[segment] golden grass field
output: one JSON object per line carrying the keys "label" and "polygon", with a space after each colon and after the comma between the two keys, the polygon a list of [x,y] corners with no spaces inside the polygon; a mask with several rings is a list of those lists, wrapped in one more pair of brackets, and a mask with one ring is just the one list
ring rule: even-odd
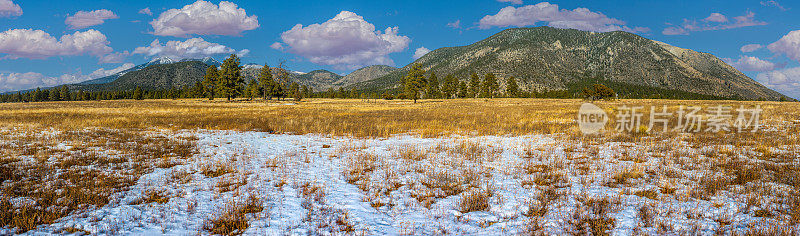
{"label": "golden grass field", "polygon": [[[186,165],[197,158],[196,139],[192,137],[171,137],[169,133],[184,130],[206,129],[342,136],[353,139],[386,138],[398,134],[455,140],[450,144],[393,147],[391,157],[380,157],[366,152],[356,143],[337,147],[336,154],[325,158],[340,159],[346,163],[343,177],[369,195],[364,199],[377,209],[384,209],[391,192],[404,187],[398,173],[420,173],[424,176],[415,187],[413,197],[426,208],[451,195],[464,195],[460,207],[465,212],[487,210],[495,192],[485,185],[492,173],[507,173],[520,179],[522,186],[536,192],[524,217],[539,219],[554,210],[548,203],[569,198],[568,185],[575,184],[620,189],[620,196],[640,196],[656,202],[639,209],[639,216],[662,233],[681,232],[656,219],[670,218],[676,212],[659,214],[656,205],[664,202],[701,200],[716,203],[715,196],[725,191],[747,203],[747,214],[765,218],[767,227],[748,229],[751,235],[798,234],[792,229],[800,223],[800,136],[800,103],[720,101],[634,100],[603,101],[594,103],[612,114],[621,106],[644,106],[643,124],[647,124],[650,106],[667,106],[673,111],[680,105],[710,107],[721,105],[735,107],[761,105],[762,131],[737,133],[616,132],[611,121],[602,135],[585,136],[580,133],[576,119],[578,109],[584,101],[572,99],[474,99],[409,101],[318,99],[303,101],[216,101],[183,99],[172,100],[12,103],[0,104],[0,227],[15,228],[23,232],[51,223],[72,213],[107,205],[115,192],[127,190],[141,176],[155,169]],[[592,199],[583,197],[579,208],[590,213],[573,215],[577,229],[603,235],[615,223],[605,216],[621,204],[619,199]],[[499,163],[504,148],[476,141],[465,141],[458,137],[543,135],[557,143],[536,147],[523,147],[519,163]],[[258,201],[250,199],[230,212],[208,220],[202,228],[208,232],[222,234],[240,233],[248,228],[247,214],[263,211]],[[205,163],[196,172],[209,178],[220,178],[218,189],[237,189],[248,174],[221,163]],[[315,210],[322,192],[314,184],[285,177],[275,187],[293,183],[310,202],[309,211]],[[147,196],[132,204],[165,203],[176,197],[157,191],[148,191]],[[264,165],[274,167],[291,163],[302,166],[309,162],[308,157],[285,156]],[[715,219],[722,232],[739,232],[725,227],[736,222],[731,216]],[[174,170],[170,173],[176,182],[188,183],[193,173]],[[10,198],[32,198],[36,205],[11,204]],[[613,157],[599,158],[599,150],[617,149]],[[533,219],[528,230],[541,232],[543,225]],[[686,212],[688,219],[702,218],[699,212]],[[354,230],[347,221],[339,229]],[[83,229],[63,229],[68,234]],[[504,165],[514,166],[507,169],[494,169]],[[235,181],[221,181],[232,176]]]}
{"label": "golden grass field", "polygon": [[[510,135],[563,133],[573,135],[580,135],[576,121],[578,108],[584,101],[576,99],[482,99],[424,100],[416,104],[409,101],[318,99],[300,102],[295,105],[290,101],[234,101],[185,100],[107,101],[73,102],[17,103],[0,104],[0,125],[73,130],[94,127],[121,129],[209,129],[251,131],[264,131],[299,134],[312,133],[359,137],[383,137],[403,133],[416,133],[427,137],[454,134],[489,135]],[[800,118],[800,103],[716,101],[640,100],[619,100],[610,102],[595,102],[600,106],[613,114],[613,107],[628,106],[644,106],[644,123],[647,119],[650,105],[660,107],[666,104],[672,111],[680,105],[708,107],[722,105],[735,107],[761,105],[763,124],[785,130],[787,134],[796,133],[796,124]],[[614,130],[610,123],[606,130]],[[769,137],[772,141],[777,137]]]}

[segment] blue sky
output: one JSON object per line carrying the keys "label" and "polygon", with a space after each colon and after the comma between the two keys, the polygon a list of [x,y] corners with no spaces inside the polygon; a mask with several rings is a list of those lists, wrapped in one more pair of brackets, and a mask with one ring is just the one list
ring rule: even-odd
{"label": "blue sky", "polygon": [[0,88],[2,92],[92,79],[158,57],[167,56],[175,59],[211,56],[219,60],[232,53],[241,54],[243,62],[274,65],[283,60],[289,69],[300,71],[325,69],[344,74],[362,66],[377,64],[404,66],[426,51],[442,47],[466,45],[485,38],[506,28],[545,25],[594,31],[624,30],[676,46],[713,54],[725,60],[756,80],[790,96],[800,99],[800,30],[800,2],[787,0],[761,1],[537,1],[515,0],[419,1],[168,1],[100,1],[0,0]]}

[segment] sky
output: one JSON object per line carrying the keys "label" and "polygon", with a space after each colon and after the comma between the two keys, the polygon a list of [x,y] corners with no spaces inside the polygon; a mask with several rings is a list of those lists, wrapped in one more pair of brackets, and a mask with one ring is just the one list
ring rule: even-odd
{"label": "sky", "polygon": [[800,1],[778,0],[728,1],[651,1],[629,0],[591,1],[474,0],[454,1],[387,1],[383,0],[319,1],[183,1],[171,0],[149,1],[71,0],[0,0],[0,92],[51,86],[103,77],[159,57],[178,59],[212,57],[220,61],[231,54],[239,55],[243,63],[277,65],[282,62],[287,69],[306,72],[318,69],[326,69],[343,75],[364,66],[380,64],[401,67],[437,48],[468,45],[508,28],[546,26],[601,32],[622,30],[680,47],[713,54],[764,85],[795,98],[800,98]]}

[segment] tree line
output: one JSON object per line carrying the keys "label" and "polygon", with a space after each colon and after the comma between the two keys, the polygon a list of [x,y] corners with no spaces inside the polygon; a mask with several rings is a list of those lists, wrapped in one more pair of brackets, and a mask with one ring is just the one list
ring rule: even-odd
{"label": "tree line", "polygon": [[404,78],[400,81],[403,92],[396,95],[388,92],[383,93],[383,99],[409,99],[415,102],[419,99],[443,99],[466,98],[486,98],[509,97],[531,97],[532,93],[522,90],[513,76],[506,78],[505,83],[505,89],[501,89],[496,76],[492,73],[487,73],[481,78],[478,74],[473,72],[470,77],[469,81],[463,81],[450,74],[441,79],[433,72],[426,77],[426,72],[420,64],[414,64]]}

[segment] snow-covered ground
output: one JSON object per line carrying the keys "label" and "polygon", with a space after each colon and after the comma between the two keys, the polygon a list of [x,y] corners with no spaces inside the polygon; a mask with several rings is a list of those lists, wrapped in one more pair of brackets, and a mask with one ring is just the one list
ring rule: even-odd
{"label": "snow-covered ground", "polygon": [[[678,162],[690,157],[700,157],[694,163],[711,160],[701,154],[703,150],[682,142],[655,141],[650,148],[617,142],[591,143],[569,141],[550,135],[422,138],[404,135],[387,138],[367,139],[225,131],[180,131],[173,136],[196,136],[199,153],[182,164],[143,175],[132,188],[114,195],[106,206],[70,215],[53,223],[25,233],[30,235],[57,234],[68,228],[96,234],[121,235],[129,234],[144,235],[164,234],[181,235],[210,234],[203,227],[231,206],[255,197],[264,206],[263,211],[246,215],[249,224],[244,235],[436,235],[518,235],[533,231],[557,235],[591,231],[595,228],[617,235],[644,234],[689,234],[742,233],[755,228],[787,224],[782,216],[756,217],[758,209],[781,212],[767,196],[755,204],[749,203],[744,191],[722,190],[706,197],[692,194],[704,174],[702,170],[682,169]],[[155,191],[166,197],[169,201],[143,203],[142,199]],[[653,149],[666,147],[686,156],[666,157]],[[775,189],[788,188],[780,183],[770,183]],[[222,170],[221,175],[209,174],[212,170]],[[743,189],[747,186],[734,186],[729,189]]]}

